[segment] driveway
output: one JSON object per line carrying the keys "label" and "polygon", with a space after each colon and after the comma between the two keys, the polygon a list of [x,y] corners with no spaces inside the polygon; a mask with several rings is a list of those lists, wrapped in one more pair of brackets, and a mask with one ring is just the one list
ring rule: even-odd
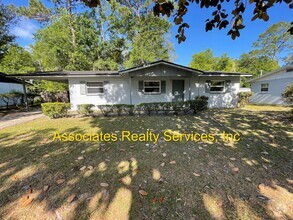
{"label": "driveway", "polygon": [[18,112],[10,113],[6,115],[2,116],[0,116],[0,130],[8,127],[23,123],[30,121],[31,121],[38,118],[43,117],[41,110],[32,110],[34,111],[24,112]]}

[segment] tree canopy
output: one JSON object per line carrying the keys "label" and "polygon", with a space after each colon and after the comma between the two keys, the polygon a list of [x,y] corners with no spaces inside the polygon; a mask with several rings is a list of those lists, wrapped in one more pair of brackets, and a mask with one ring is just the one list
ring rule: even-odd
{"label": "tree canopy", "polygon": [[34,62],[32,57],[30,53],[23,48],[17,45],[12,45],[10,46],[9,46],[6,54],[3,58],[0,63],[0,71],[5,73],[7,74],[20,73],[26,73],[36,71],[36,63]]}
{"label": "tree canopy", "polygon": [[[286,51],[288,52],[293,51],[293,35],[290,35],[287,30],[289,29],[290,25],[289,23],[285,22],[282,21],[275,24],[274,24],[267,29],[264,33],[260,34],[258,39],[253,45],[254,48],[258,49],[259,54],[263,56],[266,56],[273,60],[280,60],[279,56],[282,52]],[[284,60],[288,59],[289,58],[285,57]]]}
{"label": "tree canopy", "polygon": [[210,49],[206,49],[208,50],[203,51],[192,56],[192,60],[189,66],[196,69],[207,71],[221,71],[234,72],[237,70],[236,65],[236,61],[228,56],[227,54],[224,54],[218,57],[215,57],[212,50]]}
{"label": "tree canopy", "polygon": [[3,5],[0,1],[0,62],[1,60],[7,51],[9,46],[14,41],[15,37],[14,35],[10,33],[9,29],[12,23],[13,24],[14,23],[16,16],[16,15],[12,7]]}

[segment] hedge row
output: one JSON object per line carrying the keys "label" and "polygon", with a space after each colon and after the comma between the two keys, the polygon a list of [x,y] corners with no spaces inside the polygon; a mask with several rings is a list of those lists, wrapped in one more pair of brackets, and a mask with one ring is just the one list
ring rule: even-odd
{"label": "hedge row", "polygon": [[[97,105],[97,106],[104,116],[108,116],[111,113],[115,113],[119,115],[125,113],[129,115],[133,115],[136,113],[141,114],[145,113],[149,115],[153,112],[157,114],[160,112],[162,112],[167,115],[169,112],[173,112],[177,116],[180,112],[185,114],[191,111],[195,113],[198,111],[202,111],[207,109],[208,103],[208,97],[204,96],[198,96],[193,100],[177,102],[163,102],[145,103],[141,103],[135,106],[133,105],[125,104],[103,105]],[[78,105],[78,112],[83,115],[87,116],[92,115],[94,106],[95,105],[89,104]]]}
{"label": "hedge row", "polygon": [[[207,109],[208,103],[208,97],[202,96],[198,96],[193,100],[178,102],[165,102],[145,103],[141,103],[136,106],[127,104],[103,105],[99,105],[97,106],[104,116],[107,116],[111,113],[115,113],[119,115],[125,113],[129,115],[133,115],[136,113],[141,114],[145,113],[149,115],[153,112],[157,114],[157,113],[162,112],[167,115],[169,112],[173,112],[177,116],[180,112],[185,114],[189,112],[193,112],[195,113],[199,111],[203,111]],[[68,115],[68,111],[71,107],[70,103],[52,102],[54,103],[45,103],[41,104],[43,113],[51,118],[64,117]],[[95,105],[91,104],[82,104],[78,106],[78,113],[87,116],[93,115]]]}

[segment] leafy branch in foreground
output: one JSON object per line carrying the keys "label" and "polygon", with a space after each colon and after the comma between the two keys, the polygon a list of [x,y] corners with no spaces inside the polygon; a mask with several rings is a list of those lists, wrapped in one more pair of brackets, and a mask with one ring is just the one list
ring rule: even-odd
{"label": "leafy branch in foreground", "polygon": [[[174,22],[178,27],[178,33],[176,37],[179,43],[186,40],[185,32],[185,28],[189,28],[189,24],[184,21],[183,17],[187,14],[190,3],[194,3],[198,4],[202,8],[215,8],[216,10],[212,12],[212,18],[206,20],[205,29],[207,32],[215,28],[220,29],[226,28],[229,24],[228,14],[222,3],[229,2],[234,5],[234,9],[231,13],[232,17],[231,22],[231,27],[228,33],[233,40],[240,36],[240,30],[246,27],[243,22],[243,14],[247,7],[246,1],[242,0],[235,0],[231,2],[228,0],[177,0],[173,2],[166,0],[154,0],[154,4],[153,11],[156,16],[165,15],[169,17],[172,15],[174,16]],[[251,19],[253,21],[257,19],[268,21],[270,17],[269,16],[267,10],[272,7],[279,3],[284,3],[288,5],[292,10],[293,6],[293,0],[249,0],[249,4],[253,4],[254,6],[253,15]],[[89,7],[96,7],[102,4],[100,0],[77,0],[85,3]],[[120,4],[125,4],[131,0],[119,0]],[[293,34],[293,24],[291,23],[292,27],[287,31],[291,34]],[[144,1],[142,0],[133,0],[134,3]]]}

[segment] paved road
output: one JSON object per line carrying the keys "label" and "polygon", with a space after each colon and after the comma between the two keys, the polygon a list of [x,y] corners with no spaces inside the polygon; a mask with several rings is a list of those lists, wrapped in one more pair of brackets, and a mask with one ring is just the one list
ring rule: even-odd
{"label": "paved road", "polygon": [[10,113],[6,115],[2,116],[0,114],[0,130],[5,128],[19,124],[33,120],[44,116],[41,111],[42,110],[32,110],[34,111],[24,112],[18,112]]}

